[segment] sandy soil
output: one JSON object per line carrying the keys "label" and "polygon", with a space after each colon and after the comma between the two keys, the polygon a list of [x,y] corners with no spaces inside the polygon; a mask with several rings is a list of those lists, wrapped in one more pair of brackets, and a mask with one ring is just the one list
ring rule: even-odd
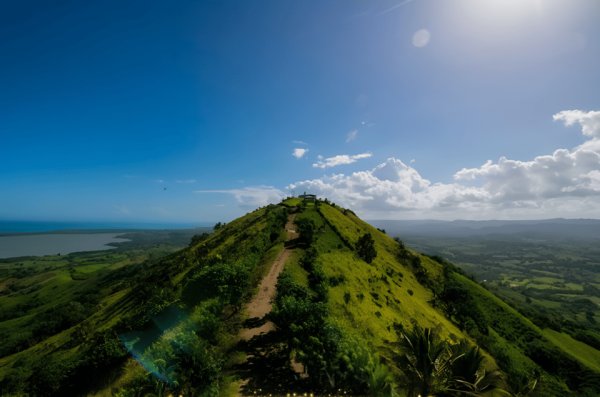
{"label": "sandy soil", "polygon": [[[268,274],[261,282],[258,293],[248,305],[249,314],[249,318],[257,318],[261,319],[272,310],[272,301],[276,293],[276,285],[279,274],[283,271],[284,265],[292,250],[284,247],[279,253]],[[270,331],[274,329],[274,323],[268,322],[258,328],[244,329],[243,336],[245,340],[249,340],[256,336]],[[293,222],[296,214],[293,214],[288,217],[288,222],[285,227],[288,241],[295,239],[299,236],[295,229]]]}

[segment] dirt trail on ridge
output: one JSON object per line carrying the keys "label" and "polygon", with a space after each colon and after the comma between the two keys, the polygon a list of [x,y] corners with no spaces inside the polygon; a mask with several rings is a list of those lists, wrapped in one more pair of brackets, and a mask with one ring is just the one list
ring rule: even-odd
{"label": "dirt trail on ridge", "polygon": [[247,306],[249,313],[249,317],[244,323],[241,333],[242,337],[238,348],[246,354],[246,361],[235,366],[235,371],[242,381],[239,386],[237,396],[256,396],[257,391],[260,395],[272,394],[281,395],[291,387],[300,390],[297,383],[303,381],[299,373],[301,368],[298,364],[290,361],[289,351],[282,349],[283,339],[275,330],[274,324],[267,320],[266,316],[272,309],[272,302],[276,294],[276,285],[279,274],[283,271],[285,262],[294,250],[299,236],[293,223],[296,213],[288,216],[288,221],[285,227],[287,234],[287,241],[273,263],[267,276],[261,281],[258,292]]}
{"label": "dirt trail on ridge", "polygon": [[[256,318],[263,319],[272,309],[272,299],[275,297],[277,280],[279,275],[283,270],[286,261],[294,249],[284,247],[279,253],[272,266],[267,276],[263,278],[260,284],[258,293],[247,306],[250,319]],[[270,321],[257,328],[246,328],[243,332],[243,339],[249,340],[258,335],[274,330],[274,324]],[[290,241],[300,236],[295,230],[294,220],[297,214],[293,214],[288,216],[288,221],[285,227],[287,234],[287,241]]]}

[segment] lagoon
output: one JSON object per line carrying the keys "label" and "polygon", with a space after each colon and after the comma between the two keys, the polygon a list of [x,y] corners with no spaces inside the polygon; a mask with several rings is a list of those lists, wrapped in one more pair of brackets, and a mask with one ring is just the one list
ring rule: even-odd
{"label": "lagoon", "polygon": [[116,237],[122,234],[108,233],[99,233],[97,234],[54,234],[32,235],[10,236],[0,237],[0,258],[8,258],[24,256],[32,256],[55,255],[59,254],[64,255],[74,252],[92,251],[112,249],[117,248],[105,245],[109,243],[132,241],[130,240]]}

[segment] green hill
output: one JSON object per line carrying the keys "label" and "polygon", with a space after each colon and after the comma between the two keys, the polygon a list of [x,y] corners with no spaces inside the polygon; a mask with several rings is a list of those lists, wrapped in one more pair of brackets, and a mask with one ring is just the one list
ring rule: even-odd
{"label": "green hill", "polygon": [[[0,269],[0,336],[4,336],[0,353],[0,388],[2,395],[207,395],[257,395],[299,393],[378,395],[425,393],[438,396],[479,395],[497,385],[495,394],[543,396],[594,395],[600,392],[600,352],[563,334],[539,328],[460,269],[440,257],[422,256],[358,218],[354,213],[323,200],[300,210],[289,200],[281,205],[269,205],[232,221],[214,233],[199,236],[190,247],[149,258],[144,250],[135,255],[120,254],[75,265],[62,257],[45,268],[31,266],[31,274],[16,273],[14,262]],[[277,263],[285,264],[276,284],[260,288],[272,288],[273,310],[264,318],[249,318],[248,305],[254,305],[261,281]],[[407,347],[408,341],[426,340],[427,349],[439,346],[437,361],[426,364],[432,353]],[[246,341],[243,330],[265,327],[265,332]],[[300,238],[290,230],[291,211],[296,212],[294,223]]]}

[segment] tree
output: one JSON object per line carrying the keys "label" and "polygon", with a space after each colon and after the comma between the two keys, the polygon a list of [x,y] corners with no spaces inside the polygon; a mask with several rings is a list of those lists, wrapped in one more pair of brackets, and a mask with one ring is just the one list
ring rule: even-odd
{"label": "tree", "polygon": [[357,241],[356,247],[358,254],[366,263],[371,263],[376,256],[377,256],[377,252],[374,246],[374,241],[370,233],[366,233],[366,234],[359,238],[358,243]]}
{"label": "tree", "polygon": [[214,231],[218,231],[222,226],[221,222],[217,222],[219,223],[215,224],[214,228],[213,226]]}
{"label": "tree", "polygon": [[471,295],[468,289],[462,284],[455,282],[449,282],[446,286],[440,297],[446,304],[447,313],[455,319],[462,330],[471,330],[476,327],[482,334],[488,334],[488,322],[485,316]]}
{"label": "tree", "polygon": [[484,369],[483,362],[485,358],[477,346],[469,346],[464,339],[461,342],[450,347],[451,352],[450,379],[448,386],[448,390],[465,396],[470,395],[475,395],[497,389],[504,389],[507,387],[504,376],[499,370],[488,372]]}
{"label": "tree", "polygon": [[225,303],[233,304],[237,312],[241,307],[241,299],[243,294],[249,283],[249,270],[245,265],[242,259],[230,264],[222,263],[217,263],[211,266],[206,267],[193,278],[200,279],[204,280],[204,284],[203,288],[213,296],[218,296]]}
{"label": "tree", "polygon": [[450,362],[448,348],[446,343],[440,339],[436,329],[422,328],[417,324],[412,331],[399,334],[400,338],[397,344],[400,349],[400,353],[396,356],[395,361],[403,371],[407,378],[407,385],[409,392],[409,396],[429,396],[436,395],[438,390],[443,390],[443,383],[448,379]]}
{"label": "tree", "polygon": [[190,243],[190,246],[194,246],[198,244],[208,238],[210,235],[210,234],[205,232],[200,235],[197,235],[199,234],[193,236]]}
{"label": "tree", "polygon": [[309,219],[300,219],[295,221],[298,231],[300,234],[300,240],[306,244],[310,245],[313,242],[315,225],[314,221]]}

